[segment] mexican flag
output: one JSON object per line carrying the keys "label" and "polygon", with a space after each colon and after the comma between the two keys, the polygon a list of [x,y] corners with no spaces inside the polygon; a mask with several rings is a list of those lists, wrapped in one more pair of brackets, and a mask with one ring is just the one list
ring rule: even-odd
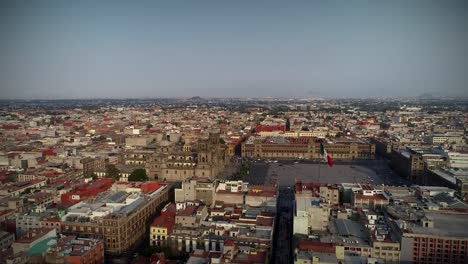
{"label": "mexican flag", "polygon": [[323,145],[324,144],[320,143],[320,152],[322,156],[325,160],[325,162],[326,160],[328,164],[331,168],[334,164],[333,161],[330,155],[327,154],[326,150]]}

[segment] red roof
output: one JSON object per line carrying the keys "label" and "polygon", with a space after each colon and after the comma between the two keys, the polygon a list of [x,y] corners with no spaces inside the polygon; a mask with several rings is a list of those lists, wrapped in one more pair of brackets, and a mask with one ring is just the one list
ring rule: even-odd
{"label": "red roof", "polygon": [[49,150],[45,150],[42,152],[42,156],[57,156],[57,154],[51,149],[47,149]]}
{"label": "red roof", "polygon": [[324,253],[335,254],[335,245],[332,243],[328,243],[320,242],[305,240],[301,240],[298,245],[297,248],[302,251],[308,251],[320,253]]}
{"label": "red roof", "polygon": [[172,230],[175,223],[175,218],[174,216],[164,215],[160,215],[154,219],[150,226],[152,227],[165,228],[167,229],[167,235],[170,235]]}
{"label": "red roof", "polygon": [[230,239],[228,240],[224,243],[224,246],[234,246],[234,241]]}
{"label": "red roof", "polygon": [[149,182],[147,183],[142,183],[140,187],[141,191],[145,193],[152,193],[166,185],[155,182]]}
{"label": "red roof", "polygon": [[269,132],[278,131],[285,132],[285,126],[283,125],[276,126],[270,125],[257,125],[255,129],[256,134],[257,133],[262,132]]}
{"label": "red roof", "polygon": [[194,215],[198,207],[196,206],[189,206],[187,207],[183,210],[178,212],[177,215],[180,216],[190,216]]}
{"label": "red roof", "polygon": [[8,130],[12,130],[20,128],[20,125],[10,125],[4,124],[3,126],[2,124],[2,129]]}
{"label": "red roof", "polygon": [[0,213],[0,217],[8,215],[10,215],[14,214],[15,210],[9,209],[4,209],[6,210],[1,210]]}
{"label": "red roof", "polygon": [[164,254],[165,253],[156,253],[152,255],[150,259],[150,263],[153,264],[153,263],[156,264],[156,263],[161,264],[165,264],[167,263],[166,258]]}
{"label": "red roof", "polygon": [[41,175],[49,178],[53,178],[58,177],[62,175],[63,175],[63,173],[55,172],[48,172],[40,174]]}
{"label": "red roof", "polygon": [[273,226],[273,221],[275,220],[271,217],[258,216],[256,219],[256,225],[259,226]]}
{"label": "red roof", "polygon": [[176,204],[174,203],[171,203],[167,204],[164,208],[162,212],[161,210],[161,215],[171,216],[175,216],[176,214]]}
{"label": "red roof", "polygon": [[[61,202],[65,204],[73,204],[78,203],[81,199],[89,197],[93,197],[100,193],[107,191],[111,187],[115,180],[108,178],[102,178],[91,182],[90,184],[84,184],[73,190],[67,193],[61,195]],[[72,199],[75,195],[79,196],[79,199]]]}
{"label": "red roof", "polygon": [[72,122],[64,122],[63,125],[65,127],[73,127],[74,125],[74,123]]}
{"label": "red roof", "polygon": [[253,254],[248,254],[246,258],[244,256],[246,255],[242,254],[241,256],[243,257],[238,257],[236,256],[233,261],[233,263],[244,263],[248,264],[253,263],[265,263],[266,261],[266,252],[262,251],[260,251]]}
{"label": "red roof", "polygon": [[355,194],[355,199],[358,200],[387,200],[387,198],[382,194],[366,195],[359,194]]}

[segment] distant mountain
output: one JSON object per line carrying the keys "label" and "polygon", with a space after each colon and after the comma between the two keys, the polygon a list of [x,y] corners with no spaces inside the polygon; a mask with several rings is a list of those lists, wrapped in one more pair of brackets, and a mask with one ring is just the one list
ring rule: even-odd
{"label": "distant mountain", "polygon": [[419,94],[421,95],[417,96],[417,98],[422,99],[433,99],[434,97],[434,95],[430,93],[422,93],[424,94]]}
{"label": "distant mountain", "polygon": [[202,100],[204,99],[199,96],[195,96],[190,98],[187,100],[197,101]]}

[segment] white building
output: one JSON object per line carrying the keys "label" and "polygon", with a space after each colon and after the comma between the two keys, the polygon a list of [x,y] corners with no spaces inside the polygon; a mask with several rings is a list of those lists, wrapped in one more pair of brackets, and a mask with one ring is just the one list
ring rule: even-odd
{"label": "white building", "polygon": [[447,153],[449,160],[449,167],[453,168],[464,169],[468,169],[468,153],[450,152]]}
{"label": "white building", "polygon": [[329,221],[330,212],[330,208],[328,204],[322,203],[320,199],[315,197],[296,197],[295,213],[293,221],[293,234],[301,234],[308,235],[312,233],[312,231],[326,231]]}
{"label": "white building", "polygon": [[432,137],[432,144],[454,143],[461,143],[463,140],[463,136],[459,135],[447,134],[434,134]]}
{"label": "white building", "polygon": [[35,228],[40,228],[40,217],[38,214],[32,213],[33,214],[29,214],[19,215],[16,219],[16,232],[17,236],[21,236],[25,234],[29,230]]}

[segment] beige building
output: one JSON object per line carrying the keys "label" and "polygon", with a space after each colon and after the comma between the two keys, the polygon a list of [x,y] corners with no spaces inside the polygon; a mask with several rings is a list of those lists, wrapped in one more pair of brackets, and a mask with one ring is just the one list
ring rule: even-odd
{"label": "beige building", "polygon": [[387,264],[395,264],[400,263],[400,244],[399,242],[387,241],[374,241],[373,244],[372,253],[372,257],[375,258],[382,259]]}
{"label": "beige building", "polygon": [[190,179],[183,182],[181,188],[175,188],[175,202],[178,204],[182,204],[188,201],[201,201],[205,203],[205,204],[209,206],[213,204],[215,195],[215,191],[217,183],[208,178],[198,178],[194,177]]}
{"label": "beige building", "polygon": [[200,225],[200,221],[205,220],[208,214],[208,211],[206,206],[199,206],[194,205],[190,206],[187,206],[185,209],[178,211],[175,217],[175,224],[182,227],[197,227]]}
{"label": "beige building", "polygon": [[215,201],[219,201],[228,204],[244,204],[244,196],[247,191],[248,193],[248,183],[240,181],[228,181],[226,182],[222,182],[217,185],[216,190]]}
{"label": "beige building", "polygon": [[295,210],[294,218],[293,223],[293,234],[302,234],[307,235],[311,234],[315,231],[326,231],[329,223],[330,213],[330,208],[328,204],[322,203],[320,198],[312,197],[296,197]]}
{"label": "beige building", "polygon": [[325,203],[327,203],[331,205],[339,205],[340,203],[340,196],[339,189],[337,186],[331,185],[323,185],[319,187],[320,195],[325,201]]}
{"label": "beige building", "polygon": [[106,165],[109,163],[109,159],[107,159],[100,157],[93,158],[89,157],[87,157],[82,159],[81,158],[80,162],[82,165],[83,169],[83,173],[85,176],[89,176],[93,174],[95,170],[101,169],[105,169]]}
{"label": "beige building", "polygon": [[[140,186],[142,194],[138,194],[134,192],[136,188],[129,189],[132,193],[128,195],[121,192],[111,193],[95,203],[89,204],[81,203],[64,217],[63,216],[61,229],[63,234],[70,234],[82,236],[97,237],[103,238],[105,247],[106,254],[119,255],[127,252],[139,241],[144,238],[147,234],[148,221],[158,212],[169,199],[169,192],[170,186],[157,186],[157,183],[145,183]],[[126,200],[121,201],[124,197]]]}
{"label": "beige building", "polygon": [[[242,153],[242,157],[251,158],[269,158],[292,159],[322,159],[322,156],[320,152],[320,142],[317,138],[311,137],[287,138],[289,137],[251,137],[241,144]],[[323,143],[329,155],[335,160],[373,159],[375,158],[375,146],[374,144],[361,139],[335,139],[334,143]]]}

